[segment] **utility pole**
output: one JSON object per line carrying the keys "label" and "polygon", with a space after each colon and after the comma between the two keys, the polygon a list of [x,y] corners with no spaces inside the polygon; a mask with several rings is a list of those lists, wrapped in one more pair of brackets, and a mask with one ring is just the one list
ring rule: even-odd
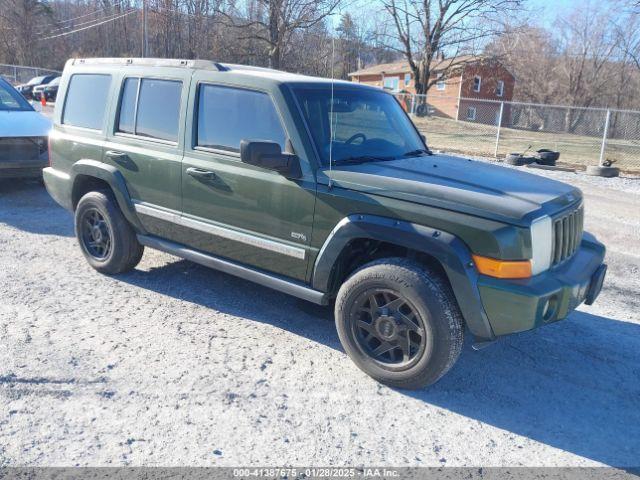
{"label": "utility pole", "polygon": [[142,0],[142,4],[141,35],[141,57],[143,58],[147,57],[148,34],[147,23],[148,12],[147,9],[147,0]]}

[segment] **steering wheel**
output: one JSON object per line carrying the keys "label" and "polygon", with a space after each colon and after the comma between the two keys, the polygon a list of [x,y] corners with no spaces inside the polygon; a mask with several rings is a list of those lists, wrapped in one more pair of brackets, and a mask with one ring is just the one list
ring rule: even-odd
{"label": "steering wheel", "polygon": [[362,139],[362,143],[366,142],[367,138],[366,137],[363,133],[357,133],[355,134],[345,141],[345,144],[352,144],[357,138],[361,138]]}

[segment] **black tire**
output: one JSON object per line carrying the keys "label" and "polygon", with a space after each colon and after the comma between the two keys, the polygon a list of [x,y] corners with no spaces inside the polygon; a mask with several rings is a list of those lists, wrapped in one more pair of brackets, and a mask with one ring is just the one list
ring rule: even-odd
{"label": "black tire", "polygon": [[586,171],[587,175],[604,177],[608,178],[619,177],[619,169],[615,167],[608,166],[587,166]]}
{"label": "black tire", "polygon": [[[387,258],[364,265],[349,277],[340,288],[335,302],[335,319],[340,340],[345,350],[358,367],[375,379],[390,386],[409,389],[416,389],[435,383],[455,364],[463,345],[463,319],[448,282],[437,272],[408,259],[400,258]],[[384,307],[401,302],[400,315]],[[395,342],[404,346],[397,346],[379,355],[374,354]],[[374,319],[374,314],[365,313],[375,309],[382,313]],[[377,299],[370,300],[374,296],[389,303],[380,306]],[[405,326],[407,317],[413,318],[410,329]],[[393,361],[399,356],[403,356],[400,361]],[[377,336],[371,334],[375,330]]]}
{"label": "black tire", "polygon": [[510,165],[519,166],[521,166],[525,164],[525,160],[523,156],[521,154],[517,154],[511,153],[506,156],[504,162]]}
{"label": "black tire", "polygon": [[555,166],[557,161],[560,156],[560,152],[553,151],[546,149],[541,149],[537,151],[535,160],[539,165]]}
{"label": "black tire", "polygon": [[75,211],[75,232],[82,251],[89,264],[99,272],[107,274],[117,274],[131,270],[138,264],[144,252],[144,248],[137,240],[135,232],[120,210],[112,193],[106,190],[88,192],[80,200]]}
{"label": "black tire", "polygon": [[425,104],[421,104],[417,106],[416,111],[416,115],[419,117],[423,117],[428,115],[428,106]]}

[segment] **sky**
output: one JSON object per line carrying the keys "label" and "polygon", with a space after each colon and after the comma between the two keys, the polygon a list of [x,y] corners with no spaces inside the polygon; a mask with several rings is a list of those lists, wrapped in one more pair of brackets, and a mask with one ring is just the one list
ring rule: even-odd
{"label": "sky", "polygon": [[[533,23],[548,24],[553,24],[557,17],[565,15],[571,10],[577,6],[584,3],[584,0],[525,0],[526,7],[532,11],[532,19]],[[341,10],[346,11],[357,9],[360,4],[359,0],[354,0],[347,2],[352,7],[347,7]],[[338,24],[340,15],[336,14],[331,18],[334,29]],[[364,0],[366,4],[374,4],[377,0]]]}
{"label": "sky", "polygon": [[540,12],[540,16],[534,17],[541,23],[553,23],[558,16],[561,16],[576,6],[585,2],[578,0],[528,0],[527,5],[533,10]]}

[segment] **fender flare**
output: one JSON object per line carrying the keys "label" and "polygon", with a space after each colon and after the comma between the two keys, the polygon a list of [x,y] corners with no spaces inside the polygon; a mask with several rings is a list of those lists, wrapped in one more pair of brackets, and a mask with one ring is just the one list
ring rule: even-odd
{"label": "fender flare", "polygon": [[82,159],[73,164],[71,171],[71,176],[72,192],[75,187],[78,176],[82,175],[96,178],[106,182],[110,187],[115,197],[119,207],[125,217],[132,225],[136,231],[136,233],[143,234],[147,233],[139,220],[127,188],[125,179],[119,170],[112,166],[96,160]]}
{"label": "fender flare", "polygon": [[350,241],[357,239],[366,239],[379,240],[424,253],[436,259],[442,266],[452,287],[453,292],[469,329],[475,337],[492,341],[495,337],[484,309],[477,286],[478,274],[473,262],[470,250],[462,240],[447,232],[426,226],[389,218],[372,215],[352,215],[342,219],[330,233],[319,252],[315,262],[312,279],[312,287],[317,290],[328,292],[331,287],[331,279],[338,257]]}

